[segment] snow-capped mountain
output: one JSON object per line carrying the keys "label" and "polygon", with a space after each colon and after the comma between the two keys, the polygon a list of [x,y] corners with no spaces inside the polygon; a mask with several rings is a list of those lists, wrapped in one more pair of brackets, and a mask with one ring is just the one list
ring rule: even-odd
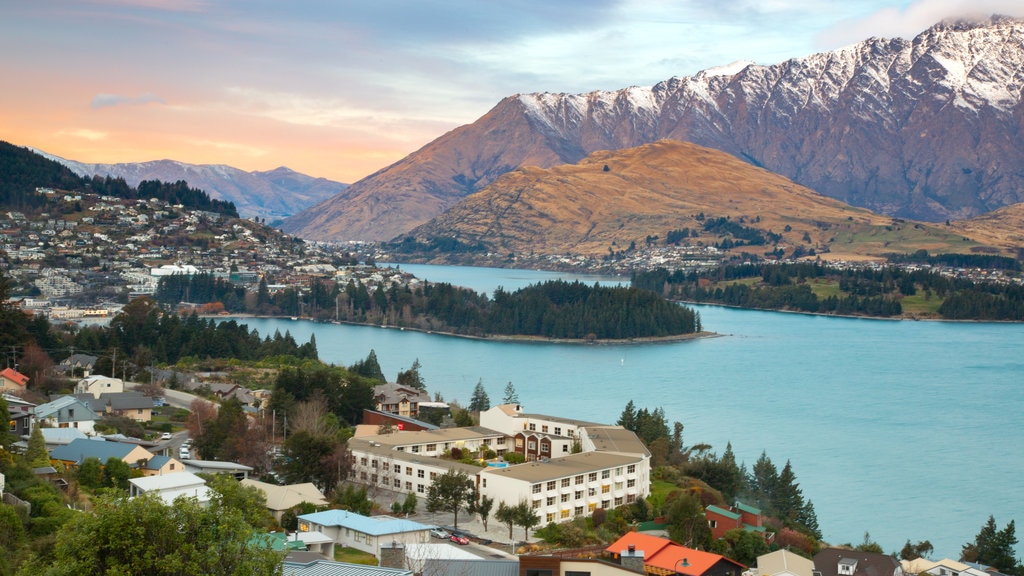
{"label": "snow-capped mountain", "polygon": [[212,198],[233,202],[242,218],[258,216],[271,221],[293,215],[309,207],[336,195],[345,188],[346,184],[304,175],[283,166],[270,171],[247,172],[227,165],[198,165],[169,160],[163,160],[135,163],[101,164],[88,164],[65,159],[35,149],[39,154],[63,164],[79,175],[122,178],[132,187],[144,180],[159,180],[167,182],[186,181],[191,187],[205,190]]}
{"label": "snow-capped mountain", "polygon": [[389,240],[431,218],[509,170],[526,164],[545,167],[578,161],[593,151],[633,147],[668,137],[722,150],[842,201],[889,215],[934,221],[969,217],[1024,200],[1024,21],[995,16],[983,22],[942,22],[910,40],[872,38],[845,48],[793,59],[772,66],[738,63],[667,80],[652,86],[583,94],[534,93],[508,97],[475,123],[453,130],[408,157],[352,185],[341,194],[286,221],[284,229],[311,238]]}

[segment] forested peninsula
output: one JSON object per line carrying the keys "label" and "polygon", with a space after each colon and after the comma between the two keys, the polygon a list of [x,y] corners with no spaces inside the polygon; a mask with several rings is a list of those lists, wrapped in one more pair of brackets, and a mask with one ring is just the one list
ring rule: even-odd
{"label": "forested peninsula", "polygon": [[669,302],[654,292],[632,287],[610,287],[558,280],[532,285],[510,293],[498,287],[492,297],[446,283],[423,283],[414,287],[392,283],[389,288],[379,284],[371,290],[361,282],[353,280],[344,285],[315,279],[307,292],[289,288],[272,295],[262,282],[254,298],[247,298],[245,292],[230,283],[207,274],[177,275],[161,278],[154,297],[160,304],[173,305],[186,300],[197,304],[218,303],[217,311],[283,316],[303,316],[315,320],[391,326],[481,338],[508,337],[588,341],[669,338],[699,333],[702,329],[699,314],[691,309]]}
{"label": "forested peninsula", "polygon": [[1019,271],[1014,260],[987,261],[991,274],[986,282],[941,272],[931,266],[839,267],[821,263],[773,263],[730,265],[699,272],[669,271],[665,269],[633,273],[631,286],[654,291],[669,299],[690,302],[719,304],[744,308],[791,311],[817,314],[896,318],[993,321],[1024,321],[1024,287],[1008,275]]}

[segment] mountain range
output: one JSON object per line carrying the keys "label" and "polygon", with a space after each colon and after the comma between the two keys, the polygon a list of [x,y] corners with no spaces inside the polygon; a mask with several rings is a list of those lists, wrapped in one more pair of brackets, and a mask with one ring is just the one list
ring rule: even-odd
{"label": "mountain range", "polygon": [[1024,103],[1024,21],[994,16],[983,22],[940,22],[911,40],[872,38],[844,48],[766,66],[742,62],[660,82],[654,86],[576,94],[537,93],[508,96],[477,121],[451,131],[398,162],[363,179],[329,199],[284,221],[282,229],[307,238],[329,240],[386,240],[398,237],[439,215],[508,172],[528,165],[542,168],[575,163],[598,151],[630,148],[664,139],[685,141],[720,150],[825,195],[887,216],[936,222],[974,217],[1024,200]]}
{"label": "mountain range", "polygon": [[281,166],[273,170],[248,172],[231,166],[215,164],[199,165],[170,160],[161,160],[137,163],[89,164],[66,159],[35,149],[38,154],[65,165],[79,176],[90,177],[95,176],[121,178],[134,188],[143,180],[159,180],[165,182],[187,181],[191,187],[203,190],[213,198],[234,203],[241,217],[246,218],[257,216],[270,221],[282,219],[339,194],[348,185],[321,178],[315,178]]}

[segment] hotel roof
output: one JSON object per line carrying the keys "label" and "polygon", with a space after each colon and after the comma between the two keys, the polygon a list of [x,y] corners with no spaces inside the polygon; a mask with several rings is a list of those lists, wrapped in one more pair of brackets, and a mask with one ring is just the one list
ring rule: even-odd
{"label": "hotel roof", "polygon": [[514,465],[503,468],[491,467],[481,470],[486,474],[499,475],[524,481],[537,482],[557,479],[603,469],[634,464],[642,461],[642,457],[598,452],[585,452],[548,460],[543,460]]}

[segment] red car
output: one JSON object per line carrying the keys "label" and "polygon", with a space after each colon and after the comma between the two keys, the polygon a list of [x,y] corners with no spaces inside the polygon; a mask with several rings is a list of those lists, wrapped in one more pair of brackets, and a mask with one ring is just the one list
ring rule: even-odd
{"label": "red car", "polygon": [[459,534],[453,534],[449,537],[451,541],[461,545],[469,545],[469,540],[466,536]]}

